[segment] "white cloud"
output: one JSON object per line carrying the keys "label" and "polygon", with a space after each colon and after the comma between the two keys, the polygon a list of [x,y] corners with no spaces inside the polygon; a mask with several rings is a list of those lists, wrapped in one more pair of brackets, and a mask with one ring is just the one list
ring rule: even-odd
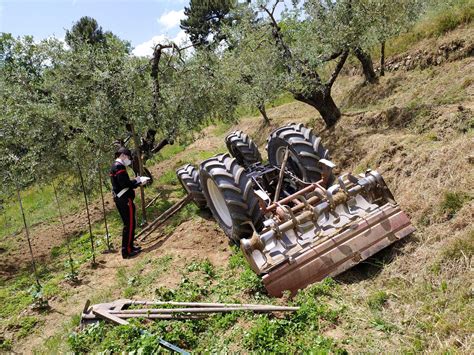
{"label": "white cloud", "polygon": [[158,23],[165,29],[163,30],[168,30],[173,28],[179,25],[181,20],[185,18],[184,11],[185,10],[178,10],[180,11],[173,10],[172,11],[166,12],[157,19]]}
{"label": "white cloud", "polygon": [[188,37],[185,32],[182,30],[177,33],[175,37],[171,38],[169,36],[161,34],[152,37],[151,39],[140,44],[135,47],[132,53],[136,56],[144,56],[148,57],[152,56],[154,47],[157,44],[161,43],[174,42],[179,46],[183,46],[184,44],[189,43]]}

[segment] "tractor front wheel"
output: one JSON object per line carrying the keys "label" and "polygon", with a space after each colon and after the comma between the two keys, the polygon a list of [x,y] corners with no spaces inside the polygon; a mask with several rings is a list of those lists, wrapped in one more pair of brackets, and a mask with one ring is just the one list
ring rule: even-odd
{"label": "tractor front wheel", "polygon": [[255,163],[263,161],[257,146],[248,135],[241,131],[234,131],[225,138],[225,142],[229,152],[232,156],[236,158],[237,162],[242,166],[247,167]]}
{"label": "tractor front wheel", "polygon": [[203,209],[207,207],[206,199],[202,191],[201,186],[198,170],[191,164],[187,164],[176,170],[177,177],[179,181],[188,194],[192,197],[193,202],[197,205],[198,208]]}
{"label": "tractor front wheel", "polygon": [[327,149],[325,149],[321,143],[321,139],[313,134],[311,129],[307,128],[302,124],[291,124],[277,129],[272,132],[267,140],[267,148],[269,162],[273,165],[281,166],[284,158],[286,149],[289,149],[289,158],[287,164],[288,169],[301,179],[307,182],[316,182],[320,180],[322,171],[318,163],[320,159],[329,159],[329,154]]}

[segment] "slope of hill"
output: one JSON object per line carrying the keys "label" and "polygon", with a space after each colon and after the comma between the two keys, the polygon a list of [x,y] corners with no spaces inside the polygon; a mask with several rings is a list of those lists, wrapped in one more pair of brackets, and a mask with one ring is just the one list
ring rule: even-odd
{"label": "slope of hill", "polygon": [[[241,129],[250,134],[263,152],[266,138],[271,130],[289,122],[304,122],[319,134],[341,172],[361,172],[371,167],[382,173],[400,205],[410,216],[417,230],[414,234],[336,278],[312,287],[291,302],[306,306],[305,311],[294,316],[280,317],[242,315],[215,317],[208,322],[158,323],[149,326],[154,332],[183,347],[203,351],[303,351],[311,349],[358,352],[438,351],[473,353],[474,313],[472,260],[474,253],[474,116],[474,60],[471,53],[421,69],[409,67],[390,72],[375,85],[362,85],[360,77],[344,75],[335,83],[335,98],[345,113],[338,124],[331,130],[324,129],[316,111],[308,106],[295,102],[268,109],[272,125],[264,126],[260,117],[244,117],[233,127],[213,126],[206,128],[191,146],[151,167],[157,179],[157,189],[166,191],[156,208],[156,213],[182,194],[174,176],[174,169],[186,162],[197,162],[224,149],[224,135],[232,130]],[[284,302],[288,300],[270,300],[262,291],[261,283],[245,265],[239,252],[228,246],[226,238],[208,214],[189,206],[165,226],[144,241],[145,253],[141,257],[124,261],[116,254],[100,255],[100,267],[91,270],[85,263],[80,268],[82,284],[72,287],[62,280],[62,274],[52,274],[55,296],[50,301],[52,312],[39,314],[27,309],[17,314],[2,314],[5,339],[12,339],[14,351],[30,351],[35,348],[44,351],[73,349],[79,351],[146,347],[146,340],[137,340],[133,328],[113,328],[103,325],[68,338],[68,333],[74,329],[85,299],[100,302],[122,297],[253,302]],[[473,28],[461,28],[435,43],[421,42],[412,52],[430,46],[435,50],[447,41],[473,39]],[[3,300],[10,301],[8,291],[2,291]]]}

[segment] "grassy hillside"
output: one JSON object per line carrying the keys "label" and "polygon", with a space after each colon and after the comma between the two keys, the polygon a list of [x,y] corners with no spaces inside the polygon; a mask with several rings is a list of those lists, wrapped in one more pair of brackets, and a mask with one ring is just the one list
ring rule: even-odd
{"label": "grassy hillside", "polygon": [[[0,314],[1,348],[22,351],[112,351],[155,350],[154,336],[160,336],[175,344],[194,351],[287,352],[303,351],[340,352],[473,352],[474,312],[472,291],[474,243],[474,156],[474,80],[474,59],[470,56],[422,69],[391,71],[374,86],[363,85],[359,76],[343,76],[335,83],[334,94],[345,114],[335,128],[326,131],[315,109],[293,101],[267,110],[273,124],[264,126],[261,117],[243,117],[236,126],[223,125],[211,126],[201,132],[194,143],[186,147],[168,147],[151,169],[158,182],[146,192],[150,196],[163,192],[150,213],[155,216],[184,194],[174,176],[174,170],[186,162],[198,162],[225,149],[223,139],[230,130],[242,129],[253,137],[263,153],[266,138],[271,130],[288,122],[304,122],[319,134],[341,172],[361,172],[369,168],[376,169],[383,174],[397,201],[410,216],[417,230],[414,234],[336,278],[311,286],[294,299],[270,299],[265,293],[260,280],[250,271],[239,251],[228,246],[226,238],[208,214],[190,205],[143,243],[146,251],[138,258],[124,261],[116,254],[99,255],[99,268],[91,269],[89,262],[87,232],[74,233],[74,254],[82,282],[73,286],[64,279],[65,248],[61,240],[40,266],[46,294],[50,299],[51,311],[39,313],[28,308],[34,299],[28,289],[31,275],[26,271],[2,281],[0,299],[5,306]],[[232,314],[201,321],[141,323],[117,327],[99,324],[81,332],[77,328],[80,312],[87,298],[94,303],[110,301],[121,297],[154,298],[176,300],[292,304],[301,305],[301,310],[293,315],[270,315]],[[466,39],[473,30],[465,27],[452,32],[445,38],[429,38],[417,44],[421,48],[438,46],[457,37]],[[112,205],[109,216],[114,244],[119,245],[120,222]],[[94,226],[96,235],[104,236],[103,226],[98,221]],[[146,327],[151,335],[138,335],[139,327]],[[103,238],[99,238],[99,251],[104,249]]]}

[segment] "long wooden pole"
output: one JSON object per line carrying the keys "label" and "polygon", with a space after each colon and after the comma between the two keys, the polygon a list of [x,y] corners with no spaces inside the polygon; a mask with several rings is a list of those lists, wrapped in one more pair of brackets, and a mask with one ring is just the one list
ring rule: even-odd
{"label": "long wooden pole", "polygon": [[[140,144],[133,124],[130,124],[131,129],[135,147],[137,153],[137,157],[139,164],[139,170],[140,176],[143,176],[144,174],[143,164],[141,154]],[[145,225],[147,224],[146,207],[144,188],[144,186],[140,185],[141,204],[142,208],[142,224]]]}
{"label": "long wooden pole", "polygon": [[[225,307],[229,308],[232,307],[234,308],[239,307],[260,308],[271,307],[281,309],[287,309],[290,307],[286,306],[271,305],[251,304],[229,303],[217,303],[195,302],[187,302],[165,301],[156,301],[134,300],[130,300],[129,302],[125,302],[126,305],[171,305],[175,306],[198,307],[208,308],[211,307]],[[295,308],[294,306],[289,308]]]}
{"label": "long wooden pole", "polygon": [[19,188],[17,183],[15,181],[16,190],[21,212],[24,225],[25,229],[26,236],[28,243],[34,274],[37,286],[40,288],[42,287],[40,283],[39,278],[37,271],[36,264],[33,252],[30,238],[29,229],[27,224],[23,206]]}
{"label": "long wooden pole", "polygon": [[186,313],[222,313],[236,311],[243,311],[266,312],[290,312],[297,311],[300,307],[287,307],[273,306],[269,305],[267,306],[244,306],[236,307],[238,306],[228,307],[194,307],[186,308],[152,309],[140,309],[112,310],[108,312],[111,314],[163,314]]}
{"label": "long wooden pole", "polygon": [[77,167],[79,172],[80,179],[84,197],[86,207],[90,237],[92,254],[92,265],[96,265],[95,254],[94,240],[93,238],[91,222],[90,215],[89,206],[83,177],[81,168],[79,164],[80,163],[77,163]]}
{"label": "long wooden pole", "polygon": [[62,226],[63,230],[63,234],[65,238],[68,253],[69,261],[71,272],[71,277],[76,279],[75,275],[74,264],[73,262],[71,248],[70,243],[70,239],[66,231],[65,224],[64,222],[62,213],[58,196],[56,187],[53,181],[52,185],[58,210],[58,212]]}
{"label": "long wooden pole", "polygon": [[185,197],[177,202],[159,216],[154,220],[139,233],[136,237],[141,237],[140,241],[142,241],[148,236],[169,218],[176,213],[192,200],[191,195],[186,195]]}
{"label": "long wooden pole", "polygon": [[103,215],[106,232],[106,239],[107,247],[109,252],[113,250],[112,249],[110,243],[110,239],[106,214],[104,198],[103,189],[102,183],[103,184],[102,174],[99,162],[97,166],[98,168],[99,180],[100,188],[101,202],[102,200]]}

